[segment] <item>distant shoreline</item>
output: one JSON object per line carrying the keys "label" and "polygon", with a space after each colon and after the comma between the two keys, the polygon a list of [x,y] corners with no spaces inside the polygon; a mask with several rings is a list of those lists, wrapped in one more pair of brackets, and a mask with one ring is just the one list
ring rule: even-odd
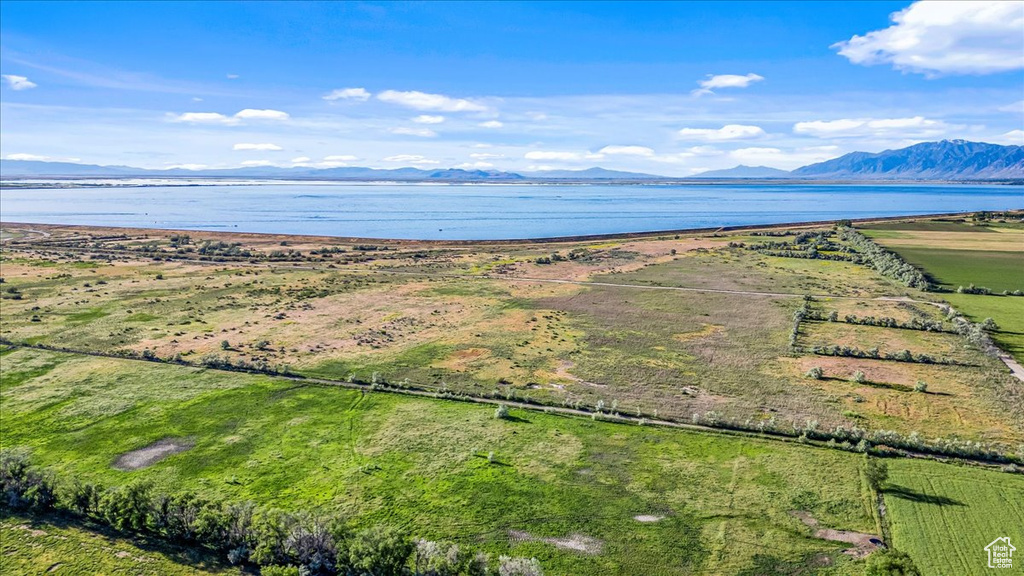
{"label": "distant shoreline", "polygon": [[268,177],[250,178],[207,176],[197,177],[179,176],[146,177],[58,176],[50,177],[16,176],[0,178],[0,189],[85,189],[167,187],[193,187],[290,185],[441,186],[592,186],[605,185],[651,187],[668,186],[763,186],[767,185],[790,186],[828,185],[895,186],[921,185],[1024,186],[1024,179],[960,180],[878,179],[738,178],[701,178],[697,177],[632,179],[540,179],[518,180],[469,180],[447,179],[425,180],[385,180],[353,178],[274,178]]}
{"label": "distant shoreline", "polygon": [[964,217],[983,212],[1014,212],[1024,219],[1024,207],[1002,211],[980,210],[961,212],[904,215],[880,217],[789,222],[768,224],[694,228],[602,234],[576,235],[549,237],[506,239],[456,240],[379,238],[256,232],[242,232],[112,226],[107,226],[0,221],[0,227],[35,227],[41,229],[72,229],[118,231],[132,231],[137,233],[172,234],[193,234],[198,233],[236,237],[277,238],[299,238],[309,241],[316,239],[336,243],[365,242],[378,242],[398,245],[421,244],[443,246],[533,244],[554,244],[625,239],[640,239],[670,235],[703,235],[720,233],[800,228],[814,228],[830,225],[840,221],[848,221],[855,224],[908,220],[922,220]]}

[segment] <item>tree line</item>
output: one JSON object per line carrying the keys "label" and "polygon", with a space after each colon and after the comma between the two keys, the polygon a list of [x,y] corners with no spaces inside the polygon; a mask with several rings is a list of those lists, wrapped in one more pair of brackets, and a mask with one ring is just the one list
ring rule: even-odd
{"label": "tree line", "polygon": [[290,512],[260,507],[251,502],[226,502],[190,493],[168,494],[156,491],[150,483],[138,481],[119,486],[105,487],[58,475],[55,471],[34,466],[24,452],[7,449],[0,451],[0,508],[40,513],[51,512],[104,525],[121,532],[153,535],[172,543],[203,548],[224,555],[230,564],[256,566],[266,576],[542,576],[542,568],[536,558],[497,557],[465,549],[456,544],[416,539],[396,527],[379,525],[355,530],[346,517],[305,511]]}
{"label": "tree line", "polygon": [[932,285],[922,272],[894,253],[887,251],[864,235],[847,226],[841,226],[837,227],[840,239],[853,247],[862,256],[862,262],[883,275],[899,282],[909,287],[924,290],[932,290]]}

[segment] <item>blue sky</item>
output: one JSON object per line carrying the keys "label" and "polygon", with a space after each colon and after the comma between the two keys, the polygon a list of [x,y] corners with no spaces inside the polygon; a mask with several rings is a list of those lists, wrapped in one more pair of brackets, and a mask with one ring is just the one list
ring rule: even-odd
{"label": "blue sky", "polygon": [[599,166],[677,175],[743,164],[790,168],[857,150],[876,151],[928,140],[956,138],[1024,145],[1024,2],[973,2],[531,3],[250,3],[116,2],[108,3],[0,2],[0,153],[5,158],[64,160],[152,167],[226,167],[266,164],[289,166],[459,167],[526,171]]}

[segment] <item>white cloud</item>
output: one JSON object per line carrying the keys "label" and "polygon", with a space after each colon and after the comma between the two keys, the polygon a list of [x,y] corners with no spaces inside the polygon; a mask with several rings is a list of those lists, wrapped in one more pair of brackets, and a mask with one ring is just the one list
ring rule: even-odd
{"label": "white cloud", "polygon": [[445,117],[438,115],[420,115],[413,118],[412,121],[416,123],[423,124],[439,124],[445,122]]}
{"label": "white cloud", "polygon": [[1024,130],[1016,129],[1005,133],[997,138],[995,142],[1012,145],[1024,145]]}
{"label": "white cloud", "polygon": [[1020,100],[1011,104],[999,107],[998,110],[1004,112],[1009,112],[1021,114],[1024,114],[1024,100]]}
{"label": "white cloud", "polygon": [[25,76],[3,74],[2,77],[7,83],[10,88],[17,91],[30,89],[37,87],[36,83],[32,82]]}
{"label": "white cloud", "polygon": [[603,159],[605,155],[598,153],[586,153],[555,151],[530,151],[525,154],[524,158],[530,160],[555,160],[562,161],[587,160],[592,160]]}
{"label": "white cloud", "polygon": [[471,153],[469,156],[472,158],[482,160],[490,159],[503,158],[505,154],[483,153]]}
{"label": "white cloud", "polygon": [[692,128],[683,128],[678,131],[678,135],[688,139],[715,141],[733,140],[759,138],[765,135],[765,131],[758,126],[730,124],[718,129]]}
{"label": "white cloud", "polygon": [[598,151],[599,154],[615,155],[638,156],[647,157],[651,157],[655,155],[654,150],[648,147],[632,145],[625,146],[617,145],[608,145]]}
{"label": "white cloud", "polygon": [[182,164],[174,164],[166,166],[165,169],[171,170],[172,169],[178,169],[189,170],[193,171],[202,170],[208,168],[208,166],[204,164],[188,163]]}
{"label": "white cloud", "polygon": [[5,158],[9,160],[34,161],[48,161],[52,159],[47,156],[38,155],[25,153],[15,153],[13,154],[8,154]]}
{"label": "white cloud", "polygon": [[502,128],[505,125],[501,122],[496,120],[489,120],[491,121],[486,121],[479,124],[480,127],[492,129]]}
{"label": "white cloud", "polygon": [[432,94],[415,91],[401,91],[387,90],[377,95],[378,100],[418,110],[448,112],[483,112],[488,111],[488,107],[480,103],[464,99],[454,98],[438,94]]}
{"label": "white cloud", "polygon": [[696,96],[708,94],[714,94],[714,89],[727,88],[746,88],[753,83],[764,80],[764,77],[753,73],[749,73],[745,75],[734,75],[730,74],[716,75],[709,75],[707,79],[699,81],[700,88],[692,91],[691,93]]}
{"label": "white cloud", "polygon": [[823,150],[818,147],[800,148],[788,151],[772,147],[748,147],[729,151],[728,156],[741,164],[750,165],[768,165],[774,167],[790,169],[835,157],[834,147],[830,150]]}
{"label": "white cloud", "polygon": [[546,119],[549,117],[546,113],[534,111],[528,111],[524,114],[529,118],[536,121],[541,121]]}
{"label": "white cloud", "polygon": [[282,111],[269,109],[244,109],[235,114],[235,118],[244,119],[271,120],[288,120],[291,116],[287,113]]}
{"label": "white cloud", "polygon": [[240,164],[245,167],[256,167],[273,166],[272,162],[265,160],[252,160],[248,161],[244,161]]}
{"label": "white cloud", "polygon": [[238,143],[233,146],[233,150],[240,151],[279,151],[284,149],[277,145],[270,143]]}
{"label": "white cloud", "polygon": [[220,113],[210,112],[188,112],[176,115],[171,113],[168,118],[173,122],[183,123],[233,125],[239,124],[241,120],[288,120],[290,117],[288,113],[276,110],[243,109],[231,117]]}
{"label": "white cloud", "polygon": [[358,157],[353,155],[331,155],[323,157],[323,160],[327,162],[349,162],[353,161],[358,160]]}
{"label": "white cloud", "polygon": [[942,74],[989,74],[1024,68],[1024,3],[1017,1],[973,1],[919,1],[890,16],[893,25],[887,28],[870,32],[833,45],[839,52],[853,63],[863,65],[891,64],[895,69],[934,76]]}
{"label": "white cloud", "polygon": [[650,157],[650,159],[659,162],[674,164],[689,163],[693,157],[705,157],[722,155],[724,152],[712,146],[694,146],[677,153],[657,155]]}
{"label": "white cloud", "polygon": [[231,79],[237,79],[241,77],[237,74],[228,73],[230,74],[226,74],[226,78]]}
{"label": "white cloud", "polygon": [[435,165],[441,163],[437,161],[428,159],[420,155],[401,154],[383,158],[384,161],[416,165]]}
{"label": "white cloud", "polygon": [[345,100],[364,101],[368,100],[372,94],[363,88],[359,87],[360,88],[352,88],[336,89],[323,96],[323,100],[330,101]]}
{"label": "white cloud", "polygon": [[198,97],[194,97],[190,99],[194,102],[202,102],[203,100],[203,98]]}
{"label": "white cloud", "polygon": [[201,124],[214,124],[229,125],[238,124],[240,120],[219,113],[207,112],[189,112],[178,115],[170,115],[171,122]]}
{"label": "white cloud", "polygon": [[942,121],[930,119],[920,116],[905,118],[876,119],[866,118],[800,122],[796,123],[793,128],[793,133],[821,137],[829,137],[836,138],[870,136],[899,136],[903,138],[915,137],[919,138],[941,136],[951,127]]}
{"label": "white cloud", "polygon": [[291,159],[291,162],[295,164],[303,164],[307,163],[311,161],[311,158],[303,156],[304,157],[298,157]]}
{"label": "white cloud", "polygon": [[425,128],[397,127],[388,130],[392,133],[398,135],[408,135],[422,137],[436,137],[437,133],[431,129]]}
{"label": "white cloud", "polygon": [[686,149],[686,153],[696,156],[708,156],[719,155],[723,153],[721,150],[712,146],[695,146]]}
{"label": "white cloud", "polygon": [[471,170],[476,169],[486,169],[493,168],[494,164],[487,162],[477,161],[479,162],[467,163],[463,163],[455,166],[455,168]]}

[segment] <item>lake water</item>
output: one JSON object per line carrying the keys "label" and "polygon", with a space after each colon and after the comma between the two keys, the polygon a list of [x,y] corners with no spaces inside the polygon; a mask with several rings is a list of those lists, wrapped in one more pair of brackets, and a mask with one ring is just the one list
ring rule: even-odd
{"label": "lake water", "polygon": [[693,185],[491,185],[343,184],[273,184],[225,186],[46,189],[4,189],[0,195],[0,219],[9,222],[55,223],[176,229],[324,235],[375,238],[432,239],[504,239],[616,233],[983,210],[1024,209],[1024,187],[988,185],[761,185],[745,184]]}

